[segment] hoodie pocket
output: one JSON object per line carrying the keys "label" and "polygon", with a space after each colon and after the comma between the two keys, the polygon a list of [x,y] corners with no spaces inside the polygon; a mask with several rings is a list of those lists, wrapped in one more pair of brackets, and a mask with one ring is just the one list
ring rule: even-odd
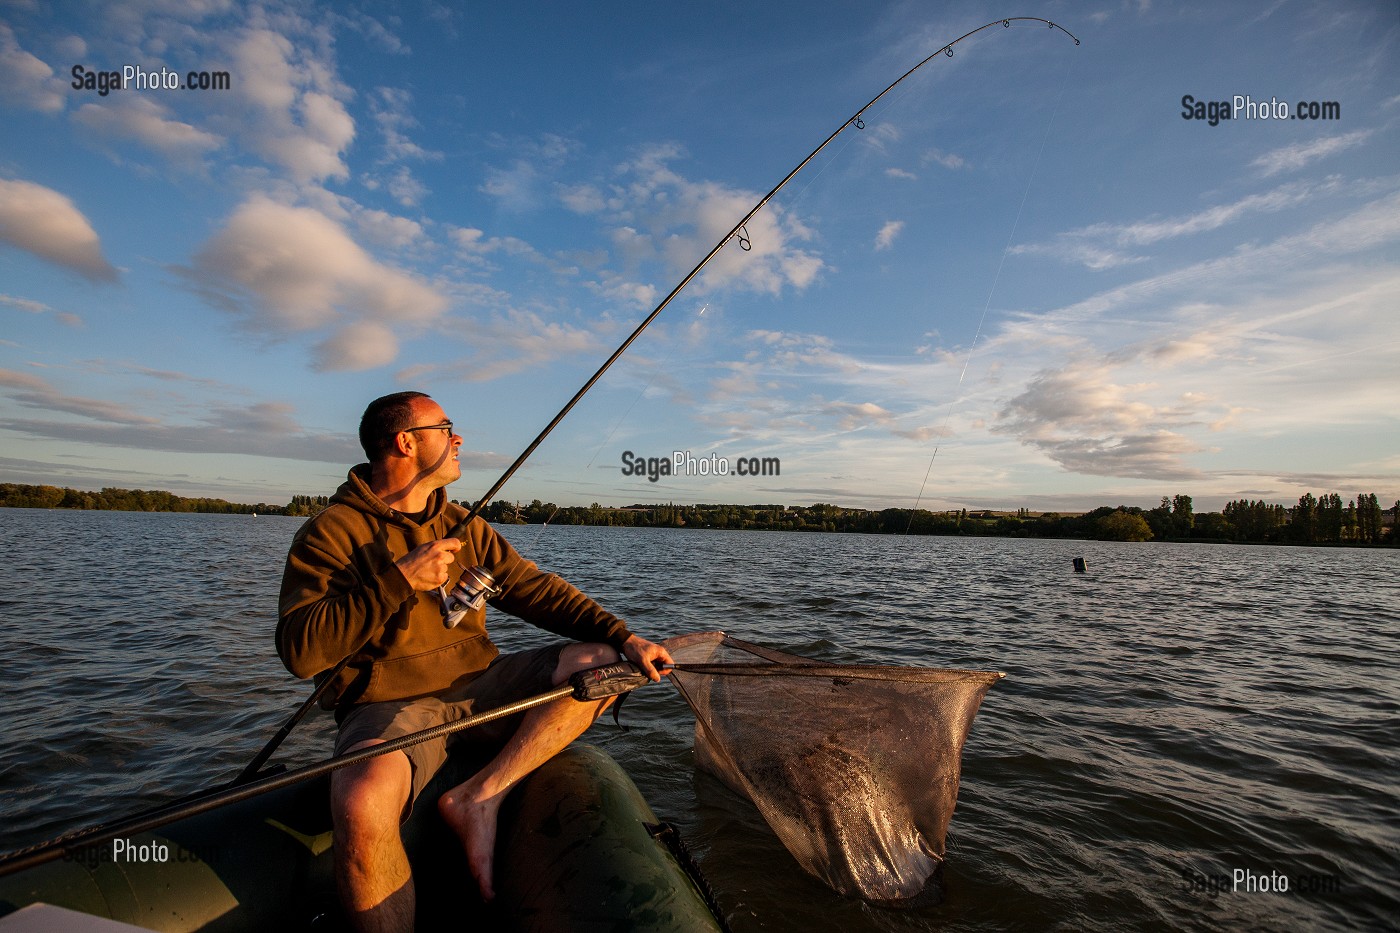
{"label": "hoodie pocket", "polygon": [[369,680],[364,692],[356,701],[361,703],[412,698],[436,693],[446,689],[466,676],[484,670],[500,651],[485,634],[475,634],[442,647],[407,656],[376,661],[371,666]]}

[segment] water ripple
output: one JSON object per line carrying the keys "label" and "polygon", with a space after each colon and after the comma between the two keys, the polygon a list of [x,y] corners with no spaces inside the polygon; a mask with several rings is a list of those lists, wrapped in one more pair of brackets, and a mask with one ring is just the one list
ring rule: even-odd
{"label": "water ripple", "polygon": [[[719,628],[774,647],[827,660],[992,669],[1009,673],[988,695],[965,747],[962,789],[950,836],[947,904],[929,911],[889,912],[837,897],[800,872],[749,805],[692,768],[690,714],[670,690],[640,690],[626,707],[629,734],[598,726],[589,737],[621,760],[661,816],[681,824],[738,932],[827,929],[884,931],[1325,929],[1384,928],[1400,915],[1396,840],[1400,635],[1395,552],[673,530],[532,527],[502,529],[546,569],[560,572],[652,637]],[[0,712],[11,740],[0,748],[0,787],[7,805],[0,846],[8,849],[226,779],[242,767],[305,694],[272,653],[277,585],[296,519],[0,510],[0,540],[8,559],[0,592],[9,675],[0,686]],[[1338,879],[1341,892],[1264,895],[1205,890],[1191,880],[1237,869]],[[294,734],[281,758],[301,764],[325,755],[333,726],[317,716]],[[493,614],[491,624],[505,648],[537,644],[542,635],[517,621]],[[58,544],[77,539],[90,544],[83,566],[56,559]],[[1089,574],[1071,572],[1077,556],[1088,559]]]}

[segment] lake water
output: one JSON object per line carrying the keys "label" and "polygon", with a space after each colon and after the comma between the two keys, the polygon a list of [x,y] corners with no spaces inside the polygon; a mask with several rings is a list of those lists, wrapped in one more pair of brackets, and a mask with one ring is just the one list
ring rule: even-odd
{"label": "lake water", "polygon": [[[690,712],[669,686],[640,689],[624,708],[627,734],[601,723],[587,737],[621,761],[661,817],[680,824],[736,931],[1214,930],[1394,929],[1400,914],[1400,587],[1397,551],[526,526],[501,529],[528,556],[571,580],[650,638],[718,628],[751,641],[831,661],[993,669],[1009,675],[989,691],[964,750],[961,794],[950,832],[946,904],[916,913],[881,910],[838,897],[800,872],[751,807],[692,769]],[[11,849],[217,782],[236,774],[307,692],[278,662],[271,644],[283,557],[300,518],[0,510],[0,636],[3,646],[0,849]],[[331,725],[320,717],[292,734],[281,759],[307,764],[328,752]],[[549,636],[497,615],[494,629],[503,648],[525,647]],[[1234,871],[1289,879],[1288,893],[1230,891]],[[1088,574],[1071,572],[1075,556],[1087,558]]]}

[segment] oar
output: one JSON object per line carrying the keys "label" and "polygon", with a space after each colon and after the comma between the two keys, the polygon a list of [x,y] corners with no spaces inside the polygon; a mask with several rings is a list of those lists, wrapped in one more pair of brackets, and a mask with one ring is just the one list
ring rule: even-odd
{"label": "oar", "polygon": [[302,768],[239,784],[194,799],[160,807],[117,822],[89,828],[0,857],[0,878],[59,859],[78,850],[122,836],[136,836],[176,821],[320,776],[404,748],[502,718],[567,697],[583,702],[599,700],[626,693],[649,682],[649,678],[629,662],[623,661],[577,672],[570,677],[568,683],[545,693],[455,721],[439,725],[352,753],[339,756]]}

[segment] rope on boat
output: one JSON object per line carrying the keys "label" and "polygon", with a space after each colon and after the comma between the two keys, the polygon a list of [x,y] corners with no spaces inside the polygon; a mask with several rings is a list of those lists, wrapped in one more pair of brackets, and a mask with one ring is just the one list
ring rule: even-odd
{"label": "rope on boat", "polygon": [[652,837],[665,846],[695,886],[717,923],[722,933],[732,933],[721,908],[714,890],[691,854],[682,837],[679,830],[673,823],[663,821],[656,824],[646,824],[645,828]]}

